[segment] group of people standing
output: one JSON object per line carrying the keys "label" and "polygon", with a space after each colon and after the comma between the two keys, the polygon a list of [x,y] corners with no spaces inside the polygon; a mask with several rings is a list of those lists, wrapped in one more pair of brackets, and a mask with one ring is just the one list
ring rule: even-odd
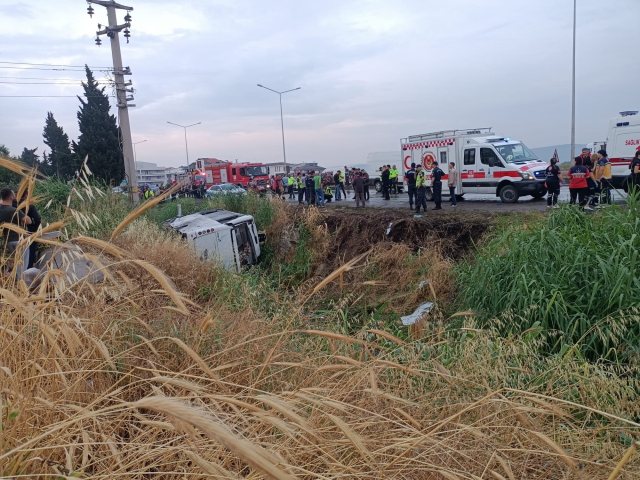
{"label": "group of people standing", "polygon": [[[451,204],[452,208],[457,206],[455,191],[458,178],[458,173],[453,162],[449,163],[449,171],[447,175],[439,166],[438,162],[434,161],[433,167],[430,171],[431,181],[431,186],[435,207],[431,210],[442,210],[442,185],[445,175],[450,195]],[[425,213],[427,211],[426,198],[428,183],[426,172],[422,165],[417,166],[413,162],[410,169],[405,174],[410,206],[412,211],[415,199],[416,213],[420,212],[421,207]]]}
{"label": "group of people standing", "polygon": [[[611,194],[612,187],[611,182],[612,175],[611,170],[611,163],[605,150],[601,150],[597,153],[591,154],[588,148],[583,148],[580,156],[574,158],[574,164],[568,171],[570,198],[570,204],[577,204],[586,210],[592,210],[601,206],[611,204],[612,199]],[[564,181],[560,169],[557,164],[557,159],[553,158],[550,161],[550,166],[546,168],[547,208],[559,208],[557,203],[561,185]],[[640,163],[640,154],[635,156]]]}

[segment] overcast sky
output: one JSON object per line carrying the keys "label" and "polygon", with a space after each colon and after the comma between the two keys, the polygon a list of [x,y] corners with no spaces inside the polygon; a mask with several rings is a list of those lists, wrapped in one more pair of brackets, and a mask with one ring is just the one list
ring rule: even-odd
{"label": "overcast sky", "polygon": [[[317,162],[325,166],[362,163],[368,152],[398,150],[400,137],[444,129],[494,127],[494,131],[537,147],[570,142],[572,0],[324,0],[320,2],[285,0],[264,1],[248,0],[133,0],[131,44],[122,43],[123,63],[131,67],[137,107],[130,110],[134,141],[148,140],[137,147],[138,160],[173,166],[185,164],[183,130],[165,123],[203,123],[188,130],[190,158],[215,157],[229,160],[275,162],[282,159],[278,95],[257,87],[257,82],[277,90],[302,89],[282,96],[288,162]],[[578,0],[576,142],[585,143],[606,137],[608,120],[622,110],[640,109],[640,0]],[[105,8],[98,6],[92,20],[86,13],[87,4],[80,0],[0,0],[0,62],[110,66],[111,54],[108,38],[100,48],[93,44],[98,23],[107,24]],[[47,111],[51,111],[72,139],[78,137],[76,98],[0,98],[0,141],[18,155],[25,146],[43,151],[42,132]],[[0,68],[0,79],[0,86],[0,95],[75,95],[82,91],[80,86],[23,85],[31,78],[82,79],[83,73]]]}

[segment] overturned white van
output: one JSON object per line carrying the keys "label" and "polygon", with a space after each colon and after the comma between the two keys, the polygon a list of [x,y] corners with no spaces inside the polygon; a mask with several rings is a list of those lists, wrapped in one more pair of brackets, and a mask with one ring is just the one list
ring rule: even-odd
{"label": "overturned white van", "polygon": [[253,217],[220,209],[213,209],[184,216],[176,217],[165,222],[165,226],[179,232],[183,239],[193,244],[197,253],[201,255],[202,261],[213,260],[219,262],[227,269],[239,273],[250,266],[256,264],[260,254],[260,241],[264,239],[264,234],[259,234]]}

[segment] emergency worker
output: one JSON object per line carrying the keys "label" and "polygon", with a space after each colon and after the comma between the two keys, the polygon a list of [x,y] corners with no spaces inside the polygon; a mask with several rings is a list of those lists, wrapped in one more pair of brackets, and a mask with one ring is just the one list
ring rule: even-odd
{"label": "emergency worker", "polygon": [[407,183],[407,189],[409,197],[410,206],[410,210],[413,210],[414,199],[417,197],[416,186],[416,178],[415,163],[412,163],[410,169],[405,172],[405,179]]}
{"label": "emergency worker", "polygon": [[547,199],[547,208],[560,208],[557,204],[560,191],[560,187],[563,180],[560,169],[557,165],[557,158],[550,158],[550,166],[547,167],[545,171],[547,192],[548,192]]}
{"label": "emergency worker", "polygon": [[441,210],[442,182],[442,178],[445,174],[443,170],[439,168],[439,165],[437,161],[434,161],[433,164],[434,167],[431,173],[432,177],[432,183],[433,199],[436,206],[432,210]]}
{"label": "emergency worker", "polygon": [[426,195],[427,182],[424,170],[420,164],[416,169],[416,189],[417,193],[416,202],[416,213],[420,213],[420,208],[422,207],[425,213],[427,212]]}
{"label": "emergency worker", "polygon": [[611,173],[611,163],[605,150],[600,150],[598,153],[598,160],[595,165],[595,172],[594,177],[599,187],[600,198],[600,202],[608,205],[611,204],[611,189],[613,188],[610,182],[612,176]]}
{"label": "emergency worker", "polygon": [[395,165],[392,166],[389,171],[390,175],[391,189],[393,190],[394,194],[398,193],[397,189],[398,171]]}
{"label": "emergency worker", "polygon": [[301,173],[298,173],[296,179],[296,187],[298,191],[298,202],[299,204],[303,204],[306,190],[306,187],[301,175]]}
{"label": "emergency worker", "polygon": [[288,185],[289,197],[287,198],[291,199],[295,198],[294,193],[295,176],[291,175],[290,176],[288,179]]}

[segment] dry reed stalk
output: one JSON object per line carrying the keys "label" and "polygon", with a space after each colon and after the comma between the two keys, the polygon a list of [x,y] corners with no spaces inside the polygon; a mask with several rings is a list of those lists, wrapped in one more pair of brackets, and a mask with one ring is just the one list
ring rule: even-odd
{"label": "dry reed stalk", "polygon": [[369,329],[371,330],[367,330],[367,332],[373,333],[399,345],[406,345],[406,342],[387,332],[375,329]]}
{"label": "dry reed stalk", "polygon": [[269,453],[246,440],[235,436],[225,428],[203,413],[174,400],[158,397],[148,397],[130,405],[135,408],[155,410],[188,423],[200,429],[210,437],[225,446],[239,458],[253,468],[273,479],[294,480],[295,477],[277,467],[277,460],[271,458]]}
{"label": "dry reed stalk", "polygon": [[634,442],[625,453],[608,478],[608,480],[614,480],[620,473],[622,469],[627,463],[631,457],[637,447],[638,443]]}
{"label": "dry reed stalk", "polygon": [[553,440],[540,432],[532,431],[530,433],[535,437],[540,440],[543,444],[547,446],[557,453],[564,463],[573,470],[577,470],[577,462],[567,454],[566,450],[564,449]]}

